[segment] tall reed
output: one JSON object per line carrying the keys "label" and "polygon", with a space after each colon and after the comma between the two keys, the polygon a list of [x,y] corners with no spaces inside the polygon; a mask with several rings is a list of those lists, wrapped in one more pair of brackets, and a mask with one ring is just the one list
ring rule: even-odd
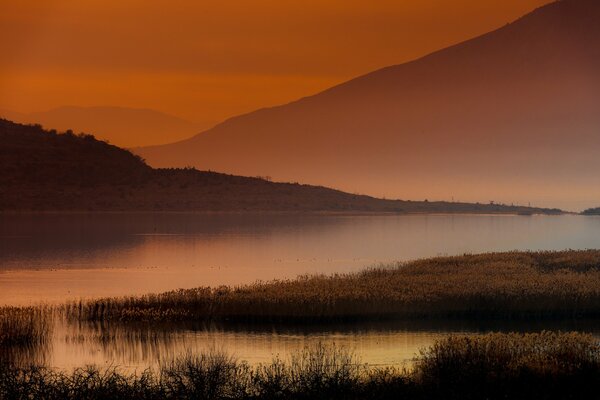
{"label": "tall reed", "polygon": [[48,309],[41,307],[0,307],[0,347],[31,345],[39,344],[47,340],[51,331],[50,314]]}

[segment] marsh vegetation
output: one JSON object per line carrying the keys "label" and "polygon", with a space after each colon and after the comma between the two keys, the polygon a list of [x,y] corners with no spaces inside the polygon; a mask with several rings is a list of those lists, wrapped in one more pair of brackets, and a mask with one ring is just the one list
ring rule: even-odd
{"label": "marsh vegetation", "polygon": [[[168,341],[170,333],[218,323],[222,326],[259,326],[264,323],[303,322],[305,326],[317,327],[337,322],[400,321],[425,323],[438,320],[480,322],[488,319],[503,324],[518,322],[529,325],[535,321],[588,319],[595,326],[600,310],[600,251],[585,251],[496,253],[427,259],[376,268],[353,274],[306,276],[291,280],[263,282],[237,287],[203,288],[136,297],[83,301],[56,307],[0,308],[0,398],[78,399],[165,399],[174,398],[227,399],[425,399],[580,398],[589,391],[600,389],[600,345],[597,337],[581,333],[540,332],[536,333],[451,334],[430,344],[409,364],[394,364],[388,367],[372,367],[364,363],[351,352],[328,341],[267,363],[250,364],[222,353],[197,351],[164,359],[147,370],[132,370],[91,366],[77,369],[57,369],[35,357],[14,357],[28,351],[42,351],[52,331],[52,320],[80,327],[69,340],[89,340],[108,349],[124,340],[135,346],[146,341],[151,346],[159,345],[163,335]],[[92,336],[77,336],[86,330],[92,332]]]}
{"label": "marsh vegetation", "polygon": [[359,273],[311,276],[233,287],[201,288],[126,298],[110,298],[74,303],[65,306],[66,315],[73,320],[98,321],[218,321],[241,322],[312,322],[415,318],[501,318],[506,319],[596,317],[600,315],[600,251],[585,251],[496,253],[435,258],[369,269]]}
{"label": "marsh vegetation", "polygon": [[52,326],[50,322],[51,311],[49,309],[40,307],[0,307],[0,348],[14,346],[31,346],[40,344],[46,341],[51,331]]}
{"label": "marsh vegetation", "polygon": [[0,364],[0,398],[73,399],[366,399],[473,399],[477,398],[498,399],[544,398],[549,399],[578,398],[600,388],[600,344],[592,336],[576,333],[554,333],[544,332],[539,334],[493,334],[478,336],[455,336],[439,341],[422,352],[415,361],[414,368],[372,368],[356,359],[348,349],[322,344],[307,348],[293,355],[287,362],[275,358],[271,363],[252,367],[225,354],[217,352],[185,356],[163,364],[158,371],[148,370],[135,374],[121,373],[118,368],[102,369],[91,367],[62,372],[42,367],[17,368],[8,364]]}
{"label": "marsh vegetation", "polygon": [[[36,363],[44,359],[53,328],[52,321],[52,311],[46,308],[40,307],[0,307],[0,364],[11,363]],[[0,399],[4,398],[0,394]]]}

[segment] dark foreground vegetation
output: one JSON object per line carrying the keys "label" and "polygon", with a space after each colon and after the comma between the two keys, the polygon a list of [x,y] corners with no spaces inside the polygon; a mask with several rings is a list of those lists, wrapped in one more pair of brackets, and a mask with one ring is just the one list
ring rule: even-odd
{"label": "dark foreground vegetation", "polygon": [[290,183],[275,183],[266,178],[250,178],[192,169],[152,169],[140,158],[128,151],[98,140],[90,135],[46,131],[38,126],[23,125],[0,119],[0,211],[193,211],[230,212],[259,211],[282,212],[378,212],[409,213],[466,213],[559,214],[561,210],[491,204],[479,204],[440,202],[388,200],[346,193],[328,188]]}
{"label": "dark foreground vegetation", "polygon": [[73,320],[110,321],[215,321],[242,322],[315,322],[415,318],[464,318],[468,319],[497,318],[510,319],[600,317],[600,250],[585,251],[496,253],[427,259],[389,267],[374,268],[360,273],[325,276],[308,276],[290,280],[261,283],[237,287],[199,288],[138,297],[103,299],[66,305],[66,314]]}
{"label": "dark foreground vegetation", "polygon": [[72,372],[60,372],[42,367],[17,368],[7,364],[0,364],[0,399],[89,399],[370,399],[572,399],[595,398],[600,388],[600,344],[593,337],[577,333],[561,334],[544,332],[540,334],[492,334],[481,336],[454,336],[440,341],[421,353],[411,370],[398,368],[374,369],[362,364],[344,349],[321,345],[306,349],[285,362],[276,358],[271,364],[252,367],[222,354],[189,355],[163,365],[159,371],[148,370],[137,374],[129,375],[116,369],[100,370],[94,367],[79,369]]}

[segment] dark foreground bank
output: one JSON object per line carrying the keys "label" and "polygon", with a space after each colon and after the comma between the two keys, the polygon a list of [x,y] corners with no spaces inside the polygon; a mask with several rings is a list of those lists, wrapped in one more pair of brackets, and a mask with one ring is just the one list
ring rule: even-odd
{"label": "dark foreground bank", "polygon": [[454,336],[440,341],[424,351],[417,359],[412,370],[396,368],[374,369],[360,363],[346,350],[332,346],[319,345],[292,356],[289,361],[274,360],[271,364],[252,367],[221,354],[190,355],[162,366],[160,371],[144,371],[134,375],[122,374],[118,369],[100,370],[93,366],[66,373],[40,367],[16,368],[7,363],[0,364],[0,399],[89,399],[370,399],[570,399],[595,398],[600,388],[600,344],[592,336],[576,333],[556,333],[544,332],[539,334],[491,334],[480,336]]}

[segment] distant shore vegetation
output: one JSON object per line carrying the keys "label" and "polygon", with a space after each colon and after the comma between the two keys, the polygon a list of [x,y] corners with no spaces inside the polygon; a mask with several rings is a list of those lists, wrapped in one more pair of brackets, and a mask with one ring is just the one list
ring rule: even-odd
{"label": "distant shore vegetation", "polygon": [[600,215],[600,207],[595,207],[597,208],[591,208],[587,209],[581,213],[584,215]]}

